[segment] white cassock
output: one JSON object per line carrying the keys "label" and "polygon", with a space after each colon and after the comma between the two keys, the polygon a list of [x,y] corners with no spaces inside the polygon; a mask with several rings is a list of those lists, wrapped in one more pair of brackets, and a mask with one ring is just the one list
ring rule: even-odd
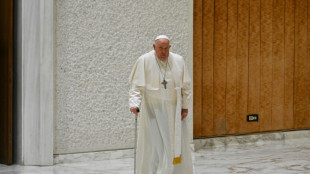
{"label": "white cassock", "polygon": [[[138,139],[136,155],[136,174],[193,174],[192,162],[188,136],[188,130],[186,125],[186,121],[181,121],[181,109],[188,109],[191,96],[190,80],[185,63],[182,57],[176,54],[169,52],[168,63],[164,62],[157,58],[154,50],[141,56],[137,61],[129,78],[132,88],[129,92],[130,97],[129,102],[130,107],[140,107],[138,134]],[[162,84],[164,76],[167,83],[166,90]]]}

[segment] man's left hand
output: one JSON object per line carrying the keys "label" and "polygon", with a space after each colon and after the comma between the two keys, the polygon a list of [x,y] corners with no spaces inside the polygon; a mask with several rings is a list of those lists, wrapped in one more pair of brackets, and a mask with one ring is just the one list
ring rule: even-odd
{"label": "man's left hand", "polygon": [[187,117],[188,113],[188,109],[182,109],[182,114],[181,112],[182,117],[181,120],[183,120]]}

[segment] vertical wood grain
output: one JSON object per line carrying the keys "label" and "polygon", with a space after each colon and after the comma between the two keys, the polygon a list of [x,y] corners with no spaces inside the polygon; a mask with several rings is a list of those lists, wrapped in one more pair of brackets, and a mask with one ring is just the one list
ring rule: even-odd
{"label": "vertical wood grain", "polygon": [[283,129],[283,125],[284,121],[283,119],[284,111],[284,14],[285,0],[273,0],[273,31],[272,29],[273,35],[273,60],[272,64],[273,66],[273,70],[272,77],[273,75],[272,98],[272,130],[278,130]]}
{"label": "vertical wood grain", "polygon": [[194,43],[194,60],[193,64],[194,68],[193,70],[194,74],[193,81],[193,86],[194,90],[193,95],[193,118],[194,116],[193,123],[193,131],[194,137],[199,137],[203,134],[201,134],[202,125],[201,127],[202,119],[202,67],[202,27],[203,29],[202,22],[202,0],[195,0],[194,3],[194,37],[193,35],[194,40],[193,45]]}
{"label": "vertical wood grain", "polygon": [[202,64],[203,68],[203,79],[202,90],[203,88],[202,95],[203,108],[202,111],[203,115],[202,124],[202,134],[205,136],[209,136],[214,134],[213,129],[214,131],[213,104],[213,69],[214,37],[214,1],[212,0],[204,0],[203,3],[203,56],[203,60]]}
{"label": "vertical wood grain", "polygon": [[236,57],[237,59],[237,4],[238,0],[228,0],[228,19],[227,26],[228,24],[227,33],[227,77],[226,98],[226,126],[227,134],[232,134],[237,133],[236,130],[235,122],[237,115],[237,102],[236,104],[237,98],[237,94],[236,90],[237,88],[236,84],[237,74],[236,75],[237,68],[236,64],[237,62]]}
{"label": "vertical wood grain", "polygon": [[294,126],[293,107],[294,95],[293,91],[294,77],[294,49],[295,35],[294,31],[295,19],[295,0],[286,0],[285,7],[285,48],[284,52],[285,56],[285,89],[284,93],[285,97],[284,100],[284,104],[283,127],[286,129],[292,129]]}
{"label": "vertical wood grain", "polygon": [[309,128],[310,126],[310,0],[308,0],[307,5],[308,15],[307,19],[308,17],[308,24],[307,22],[308,28],[308,33],[307,37],[308,48],[307,53],[308,51],[307,58],[307,72],[308,70],[307,75],[307,107],[306,105],[307,111],[307,122],[305,126]]}
{"label": "vertical wood grain", "polygon": [[249,28],[249,0],[239,0],[238,3],[238,41],[237,64],[237,109],[238,115],[236,119],[236,128],[238,132],[242,133],[246,132],[246,127],[247,121],[246,123],[247,107],[248,103],[247,99],[248,95],[248,50]]}
{"label": "vertical wood grain", "polygon": [[214,131],[215,135],[222,135],[226,133],[226,112],[225,114],[226,106],[226,102],[222,102],[226,100],[226,52],[227,30],[227,0],[215,0],[215,17],[214,28],[215,32],[214,33],[214,95],[214,107],[213,105],[214,111]]}
{"label": "vertical wood grain", "polygon": [[260,75],[261,76],[260,91],[260,131],[264,131],[271,130],[271,107],[272,85],[272,31],[272,20],[273,18],[272,13],[273,5],[272,1],[268,0],[262,0],[261,3],[261,63],[260,70],[261,68]]}
{"label": "vertical wood grain", "polygon": [[8,19],[8,30],[6,34],[8,38],[8,85],[8,94],[7,92],[8,98],[8,123],[7,121],[8,127],[8,153],[8,163],[6,164],[12,164],[13,162],[13,36],[14,38],[13,29],[13,20],[14,12],[13,5],[14,1],[13,0],[9,0],[8,3],[9,18]]}
{"label": "vertical wood grain", "polygon": [[7,164],[12,164],[13,160],[13,107],[13,61],[13,0],[8,0],[4,1],[0,1],[0,46],[1,44],[0,51],[0,79],[1,83],[0,88],[0,104],[1,102],[0,109],[0,163]]}
{"label": "vertical wood grain", "polygon": [[308,46],[307,51],[307,68],[306,66],[307,71],[306,78],[307,76],[306,82],[307,80],[307,101],[306,110],[307,108],[306,119],[307,117],[304,127],[306,127],[310,128],[310,0],[308,0],[307,3],[307,7],[308,15],[307,19],[308,19],[307,23],[308,27],[307,42]]}
{"label": "vertical wood grain", "polygon": [[296,1],[295,24],[295,40],[296,38],[295,47],[295,57],[294,88],[294,110],[295,124],[295,128],[302,128],[306,127],[304,123],[308,120],[307,115],[307,107],[306,109],[307,102],[307,82],[306,84],[307,76],[307,0],[300,0]]}
{"label": "vertical wood grain", "polygon": [[[260,33],[260,0],[250,0],[250,12],[249,45],[249,80],[248,85],[249,83],[248,102],[248,114],[259,114],[259,97],[260,91],[259,93],[260,87]],[[259,129],[259,122],[251,122],[253,123],[248,123],[247,126],[248,131],[253,132],[257,132]]]}
{"label": "vertical wood grain", "polygon": [[[195,101],[198,105],[197,110],[201,113],[201,123],[197,120],[196,125],[200,124],[201,136],[214,136],[226,134],[237,134],[278,130],[302,129],[310,127],[310,43],[308,39],[310,34],[310,0],[201,0],[202,6],[202,46],[201,50],[202,58],[195,58],[197,65],[194,72],[202,72],[201,76],[197,75],[197,80],[201,78],[202,82],[196,82],[201,88],[202,93],[197,92],[196,97],[202,94],[202,100]],[[259,114],[259,123],[246,123],[246,114]],[[201,71],[199,66],[201,61]],[[201,107],[199,111],[199,102]]]}

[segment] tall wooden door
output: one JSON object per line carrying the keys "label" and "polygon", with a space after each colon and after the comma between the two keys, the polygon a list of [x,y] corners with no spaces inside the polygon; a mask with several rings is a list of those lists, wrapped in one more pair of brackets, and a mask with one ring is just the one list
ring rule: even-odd
{"label": "tall wooden door", "polygon": [[[310,128],[310,0],[194,0],[194,138],[233,134],[244,134],[256,132]],[[246,117],[253,114],[258,114],[258,120],[254,122],[249,122]]]}
{"label": "tall wooden door", "polygon": [[0,163],[8,164],[12,164],[12,115],[13,81],[12,77],[13,67],[13,0],[1,0],[0,3],[0,44],[1,48],[0,53],[0,110]]}

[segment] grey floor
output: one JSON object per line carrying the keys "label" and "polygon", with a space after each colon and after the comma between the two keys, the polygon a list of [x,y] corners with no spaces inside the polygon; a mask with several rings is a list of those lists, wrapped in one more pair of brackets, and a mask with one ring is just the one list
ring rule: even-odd
{"label": "grey floor", "polygon": [[[246,145],[242,144],[232,147],[227,148],[223,147],[211,148],[203,148],[192,154],[193,160],[194,170],[196,174],[224,174],[235,173],[258,174],[310,174],[310,138],[303,138],[301,139],[283,142],[276,142],[260,145]],[[8,166],[0,164],[0,174],[51,174],[55,173],[64,174],[112,174],[132,174],[134,158],[125,158],[121,159],[72,163],[57,164],[53,166],[46,167],[32,166],[24,166],[16,165]]]}

